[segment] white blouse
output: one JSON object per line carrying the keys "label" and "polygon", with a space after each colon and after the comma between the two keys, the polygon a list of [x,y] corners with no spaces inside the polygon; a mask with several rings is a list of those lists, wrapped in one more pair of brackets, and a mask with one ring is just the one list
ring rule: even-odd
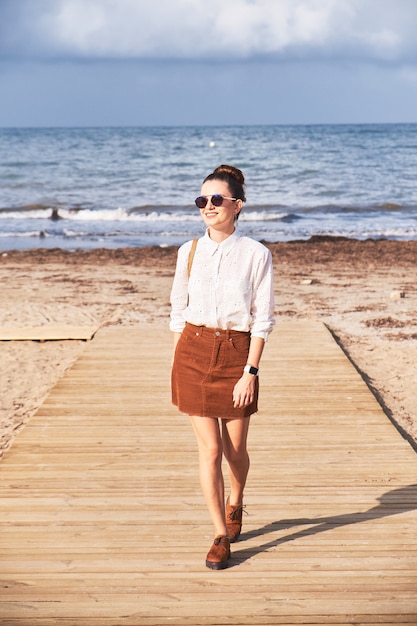
{"label": "white blouse", "polygon": [[273,269],[271,253],[264,245],[250,238],[239,235],[236,231],[225,240],[219,244],[210,239],[207,230],[205,236],[199,239],[194,256],[190,277],[188,279],[188,262],[192,241],[188,241],[179,248],[175,275],[171,293],[171,316],[170,329],[175,332],[182,332],[186,322],[199,326],[242,331],[250,331],[252,336],[260,337],[266,340],[274,325]]}

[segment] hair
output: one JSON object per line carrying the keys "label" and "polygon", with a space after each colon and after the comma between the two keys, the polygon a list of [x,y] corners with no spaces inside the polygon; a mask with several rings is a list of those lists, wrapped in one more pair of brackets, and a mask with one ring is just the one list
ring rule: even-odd
{"label": "hair", "polygon": [[212,180],[219,180],[227,183],[234,198],[242,200],[242,202],[246,202],[245,191],[244,192],[245,181],[244,176],[241,170],[231,165],[223,164],[219,166],[210,174],[204,179],[203,183]]}

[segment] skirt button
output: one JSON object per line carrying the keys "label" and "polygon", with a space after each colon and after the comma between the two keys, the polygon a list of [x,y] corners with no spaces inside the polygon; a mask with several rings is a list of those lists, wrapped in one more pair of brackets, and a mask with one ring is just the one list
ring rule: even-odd
{"label": "skirt button", "polygon": [[220,336],[221,333],[218,331],[217,330],[215,334],[217,335],[215,336]]}

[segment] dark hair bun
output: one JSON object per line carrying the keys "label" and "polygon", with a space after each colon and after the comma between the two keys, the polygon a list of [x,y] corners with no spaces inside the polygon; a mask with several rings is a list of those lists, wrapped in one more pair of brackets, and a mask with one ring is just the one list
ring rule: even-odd
{"label": "dark hair bun", "polygon": [[244,176],[241,170],[231,165],[226,164],[222,164],[214,170],[213,174],[226,174],[237,181],[240,185],[244,186],[245,182]]}
{"label": "dark hair bun", "polygon": [[204,179],[204,183],[211,180],[219,180],[225,182],[229,187],[231,196],[236,199],[241,199],[244,203],[246,200],[244,188],[245,181],[244,176],[241,170],[231,165],[223,164],[219,166],[210,174]]}

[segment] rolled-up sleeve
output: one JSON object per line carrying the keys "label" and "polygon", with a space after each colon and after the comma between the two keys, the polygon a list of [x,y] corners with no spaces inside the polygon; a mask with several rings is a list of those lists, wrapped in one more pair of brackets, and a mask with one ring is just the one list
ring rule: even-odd
{"label": "rolled-up sleeve", "polygon": [[251,306],[251,316],[252,320],[251,327],[251,336],[259,337],[267,341],[269,335],[273,328],[275,322],[274,313],[274,296],[272,254],[266,247],[265,252],[257,262],[255,270],[253,296]]}

